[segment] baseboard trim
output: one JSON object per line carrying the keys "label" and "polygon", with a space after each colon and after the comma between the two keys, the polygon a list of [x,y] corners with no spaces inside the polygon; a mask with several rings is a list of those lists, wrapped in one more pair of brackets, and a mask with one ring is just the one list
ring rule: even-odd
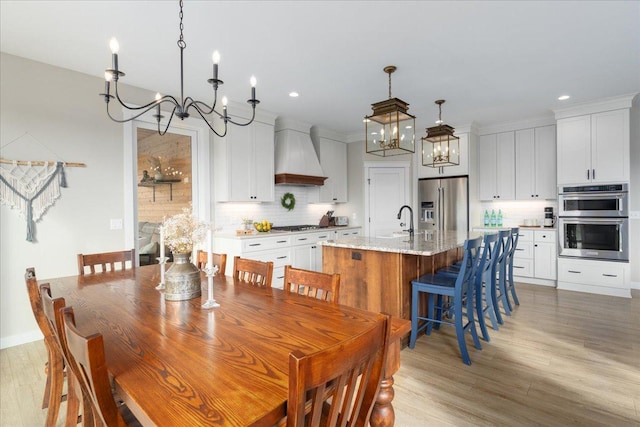
{"label": "baseboard trim", "polygon": [[26,333],[0,338],[0,349],[3,349],[20,345],[35,341],[42,340],[43,336],[40,330],[35,330]]}
{"label": "baseboard trim", "polygon": [[514,274],[514,279],[516,283],[520,282],[521,283],[532,284],[552,287],[556,287],[557,283],[555,280],[541,279],[534,278],[530,277],[516,276]]}

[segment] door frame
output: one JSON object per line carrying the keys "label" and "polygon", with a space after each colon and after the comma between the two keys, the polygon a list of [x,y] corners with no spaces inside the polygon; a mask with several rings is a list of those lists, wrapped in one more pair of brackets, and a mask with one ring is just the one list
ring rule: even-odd
{"label": "door frame", "polygon": [[[192,185],[192,201],[193,211],[198,218],[209,223],[213,222],[211,207],[211,175],[210,142],[209,127],[200,119],[192,118],[173,121],[167,132],[190,136],[191,140]],[[138,215],[137,166],[137,128],[157,129],[157,123],[152,111],[131,121],[125,122],[123,127],[124,159],[124,233],[125,247],[134,247],[138,253],[138,223],[136,219]],[[123,118],[132,117],[133,112],[123,109]]]}
{"label": "door frame", "polygon": [[364,161],[364,174],[363,178],[364,186],[364,215],[365,221],[364,228],[364,234],[371,237],[370,234],[370,211],[369,202],[370,185],[368,181],[370,169],[375,168],[400,168],[404,169],[405,183],[411,185],[407,192],[405,188],[405,204],[411,205],[411,201],[413,193],[413,187],[411,179],[411,161]]}

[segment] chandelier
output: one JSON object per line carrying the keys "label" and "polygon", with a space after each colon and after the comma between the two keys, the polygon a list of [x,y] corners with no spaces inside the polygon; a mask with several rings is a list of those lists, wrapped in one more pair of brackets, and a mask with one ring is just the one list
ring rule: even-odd
{"label": "chandelier", "polygon": [[423,144],[422,153],[422,165],[434,168],[459,165],[460,161],[459,142],[459,137],[454,135],[454,128],[443,123],[441,116],[441,108],[445,100],[436,100],[435,102],[439,108],[439,118],[436,122],[437,126],[426,128],[427,136],[421,139]]}
{"label": "chandelier", "polygon": [[[204,102],[184,96],[184,77],[183,56],[186,45],[183,35],[183,0],[179,1],[180,11],[179,37],[177,44],[180,50],[180,98],[178,99],[170,95],[161,95],[157,93],[153,102],[140,106],[127,105],[120,97],[118,90],[118,80],[126,74],[118,69],[118,55],[119,45],[115,38],[111,38],[110,45],[112,53],[112,68],[105,69],[105,92],[100,94],[104,99],[107,106],[107,113],[110,119],[119,123],[127,122],[135,119],[155,108],[155,113],[153,117],[157,120],[159,134],[164,135],[167,131],[174,116],[178,117],[183,120],[190,116],[190,110],[196,112],[207,124],[210,129],[221,138],[227,134],[227,124],[231,123],[240,126],[246,126],[253,122],[255,115],[255,107],[260,101],[256,99],[255,94],[256,79],[252,76],[250,80],[251,88],[251,98],[247,101],[252,107],[252,115],[250,120],[243,123],[232,120],[229,116],[227,110],[227,97],[222,97],[222,114],[216,110],[218,87],[224,83],[218,77],[218,67],[221,55],[216,50],[213,54],[213,76],[206,81],[213,86],[214,97],[211,106]],[[114,118],[109,111],[110,100],[115,98],[125,109],[137,112],[132,117],[121,120]],[[160,123],[162,118],[160,106],[167,103],[172,110],[168,121],[163,131]],[[214,128],[212,122],[216,116],[224,121],[224,132],[218,133]],[[114,96],[110,92],[111,82],[114,82]],[[211,121],[207,119],[206,115],[212,117]]]}
{"label": "chandelier", "polygon": [[407,113],[409,104],[397,98],[391,98],[391,75],[397,68],[393,66],[386,66],[383,71],[389,75],[389,99],[372,104],[373,114],[365,117],[366,152],[383,157],[404,154],[415,153],[415,116]]}

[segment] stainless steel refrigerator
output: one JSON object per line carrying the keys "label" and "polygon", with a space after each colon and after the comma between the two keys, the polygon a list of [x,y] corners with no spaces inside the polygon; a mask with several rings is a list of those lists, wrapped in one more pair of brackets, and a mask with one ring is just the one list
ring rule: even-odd
{"label": "stainless steel refrigerator", "polygon": [[420,210],[418,229],[427,231],[440,230],[450,231],[455,230],[468,231],[469,217],[469,199],[468,176],[460,177],[419,179],[418,194]]}

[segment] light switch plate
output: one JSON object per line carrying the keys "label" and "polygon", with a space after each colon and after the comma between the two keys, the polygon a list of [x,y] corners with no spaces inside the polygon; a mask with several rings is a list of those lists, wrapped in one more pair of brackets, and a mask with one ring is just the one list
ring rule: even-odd
{"label": "light switch plate", "polygon": [[123,221],[120,217],[119,219],[110,219],[110,229],[113,230],[121,230],[123,227]]}

